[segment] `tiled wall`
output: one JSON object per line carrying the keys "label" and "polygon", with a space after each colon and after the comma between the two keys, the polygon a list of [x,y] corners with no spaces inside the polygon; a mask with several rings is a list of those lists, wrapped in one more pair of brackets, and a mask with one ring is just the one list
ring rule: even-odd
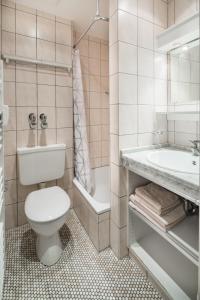
{"label": "tiled wall", "polygon": [[[109,84],[108,69],[109,65],[108,58],[109,57],[108,50],[108,42],[90,36],[86,36],[77,47],[80,51],[81,64],[83,80],[83,86],[85,99],[86,113],[86,119],[88,132],[90,151],[91,164],[93,168],[104,166],[109,164],[109,90]],[[80,33],[75,33],[75,40],[78,40]]]}
{"label": "tiled wall", "polygon": [[156,35],[167,27],[167,2],[162,0],[110,0],[110,37],[109,41],[110,65],[110,99],[111,133],[111,245],[115,253],[119,258],[127,254],[126,241],[127,218],[126,177],[125,171],[120,165],[120,149],[136,146],[148,145],[154,143],[154,131],[163,129],[165,132],[159,142],[166,142],[166,120],[160,120],[158,128],[155,112],[157,110],[165,110],[167,105],[167,55],[157,51],[156,44]]}
{"label": "tiled wall", "polygon": [[[16,148],[24,146],[44,145],[55,143],[66,143],[67,147],[66,154],[66,168],[64,178],[58,181],[58,184],[63,187],[71,196],[73,173],[73,127],[72,92],[72,77],[65,71],[49,67],[44,67],[33,65],[13,64],[5,65],[4,75],[5,79],[5,103],[9,105],[10,109],[10,116],[9,123],[5,131],[5,173],[7,190],[6,193],[6,222],[7,228],[22,224],[26,221],[24,213],[24,202],[27,195],[30,191],[35,190],[38,186],[29,186],[27,187],[20,185],[18,178]],[[68,64],[71,65],[72,61],[71,57],[72,45],[72,31],[71,22],[67,20],[22,6],[9,1],[3,0],[1,8],[2,14],[2,41],[1,50],[3,54],[7,54]],[[39,121],[37,129],[33,130],[29,130],[28,116],[31,112],[35,113],[38,117],[40,113],[45,113],[48,118],[48,129],[41,130]]]}
{"label": "tiled wall", "polygon": [[[191,146],[190,140],[199,139],[199,122],[186,121],[168,121],[168,141],[173,144],[184,146]],[[179,22],[180,22],[199,11],[199,0],[169,0],[168,7],[168,26],[170,26]],[[198,108],[199,102],[197,105],[191,104],[193,105],[186,104],[188,105],[181,105],[181,103],[175,107],[172,107],[169,96],[168,110],[177,110],[181,111],[194,110]],[[182,91],[183,93],[183,88]]]}

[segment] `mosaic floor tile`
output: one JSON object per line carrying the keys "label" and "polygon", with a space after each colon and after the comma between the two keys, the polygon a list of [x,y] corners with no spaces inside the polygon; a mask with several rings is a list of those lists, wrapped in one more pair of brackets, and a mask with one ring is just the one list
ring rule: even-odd
{"label": "mosaic floor tile", "polygon": [[35,233],[31,230],[29,225],[25,225],[14,229],[8,230],[6,234],[7,248],[5,279],[3,300],[33,300],[37,299],[42,300],[50,299],[81,300],[91,299],[100,300],[125,300],[134,299],[138,300],[155,299],[161,299],[159,294],[148,280],[144,276],[133,260],[127,257],[121,260],[117,259],[110,248],[98,253],[80,223],[72,209],[67,221],[60,231],[61,237],[65,247],[64,253],[59,261],[54,266],[48,267],[44,266],[38,261],[35,250],[35,241],[36,237]]}

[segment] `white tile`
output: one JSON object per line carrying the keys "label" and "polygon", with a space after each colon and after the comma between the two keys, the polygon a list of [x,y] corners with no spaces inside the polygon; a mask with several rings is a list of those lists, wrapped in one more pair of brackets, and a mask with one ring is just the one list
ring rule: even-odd
{"label": "white tile", "polygon": [[[123,11],[119,11],[118,14],[118,39],[121,41],[131,44],[137,45],[137,17]],[[131,31],[130,29],[131,27]]]}
{"label": "white tile", "polygon": [[142,48],[138,48],[138,74],[142,76],[144,76],[153,77],[154,73],[154,56],[153,51],[146,49]]}
{"label": "white tile", "polygon": [[119,43],[119,72],[131,74],[137,74],[137,48],[136,46],[120,42]]}
{"label": "white tile", "polygon": [[155,82],[155,104],[158,105],[167,105],[167,82],[166,80],[162,80],[156,79]]}
{"label": "white tile", "polygon": [[119,76],[119,103],[124,104],[137,104],[137,76],[135,75],[124,74],[120,73]]}
{"label": "white tile", "polygon": [[112,16],[118,7],[118,0],[110,0],[109,3],[109,16]]}
{"label": "white tile", "polygon": [[127,134],[132,134],[137,132],[137,106],[135,105],[119,105],[119,133],[120,135]]}
{"label": "white tile", "polygon": [[132,148],[137,146],[137,134],[130,134],[132,135],[128,134],[130,135],[123,135],[119,136],[119,149]]}
{"label": "white tile", "polygon": [[143,77],[139,76],[138,79],[138,103],[141,104],[149,104],[149,105],[154,103],[154,80],[153,78]]}
{"label": "white tile", "polygon": [[165,54],[159,53],[155,53],[155,77],[159,79],[163,79],[167,80],[167,55]]}
{"label": "white tile", "polygon": [[109,44],[112,45],[117,42],[118,38],[118,30],[117,32],[118,24],[118,15],[117,10],[114,15],[110,18],[109,25]]}
{"label": "white tile", "polygon": [[153,106],[149,105],[139,105],[138,110],[138,119],[139,125],[138,132],[141,133],[145,133],[152,132],[154,131],[154,127],[155,117],[154,110]]}
{"label": "white tile", "polygon": [[119,0],[118,3],[118,8],[125,11],[135,15],[137,15],[137,8],[138,4],[137,2],[139,1],[135,0]]}
{"label": "white tile", "polygon": [[138,16],[150,21],[153,22],[153,0],[139,0],[138,3]]}
{"label": "white tile", "polygon": [[138,44],[139,46],[144,48],[151,49],[153,50],[154,44],[153,25],[152,23],[142,19],[138,18]]}
{"label": "white tile", "polygon": [[113,44],[110,48],[109,57],[110,58],[109,61],[109,74],[112,75],[117,73],[118,71],[119,66],[118,55],[118,43]]}

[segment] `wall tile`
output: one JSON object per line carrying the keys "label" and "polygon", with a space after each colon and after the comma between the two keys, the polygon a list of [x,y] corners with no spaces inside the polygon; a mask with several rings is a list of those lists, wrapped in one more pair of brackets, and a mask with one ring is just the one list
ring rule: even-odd
{"label": "wall tile", "polygon": [[6,31],[15,33],[15,10],[12,8],[4,6],[2,6],[2,22],[1,27],[2,25],[2,30],[5,30]]}
{"label": "wall tile", "polygon": [[138,48],[138,74],[144,76],[153,77],[154,73],[154,56],[153,51],[142,48]]}
{"label": "wall tile", "polygon": [[17,34],[16,37],[16,55],[19,56],[26,58],[36,59],[36,39],[34,38],[29,37]]}
{"label": "wall tile", "polygon": [[38,106],[54,106],[55,108],[55,86],[43,85],[38,85]]}
{"label": "wall tile", "polygon": [[17,10],[16,11],[16,33],[32,37],[36,37],[36,17],[35,15],[24,12]]}
{"label": "wall tile", "polygon": [[10,33],[5,31],[2,31],[2,53],[4,54],[11,55],[15,55],[15,35],[14,33]]}
{"label": "wall tile", "polygon": [[70,65],[71,65],[71,47],[59,44],[56,44],[56,62],[65,64]]}
{"label": "wall tile", "polygon": [[5,179],[8,180],[16,179],[16,155],[12,155],[10,156],[6,156],[5,159]]}
{"label": "wall tile", "polygon": [[154,39],[153,30],[154,28],[152,23],[150,22],[139,18],[138,21],[138,44],[139,46],[144,48],[151,49],[153,50],[154,46]]}
{"label": "wall tile", "polygon": [[37,57],[39,60],[50,61],[55,61],[55,43],[50,42],[42,40],[38,40],[37,43]]}
{"label": "wall tile", "polygon": [[124,11],[128,12],[132,14],[137,15],[138,1],[136,0],[119,0],[118,3],[118,8]]}
{"label": "wall tile", "polygon": [[154,100],[154,80],[153,78],[143,77],[139,76],[138,79],[138,103],[141,104],[152,104],[153,106]]}
{"label": "wall tile", "polygon": [[15,155],[16,151],[16,131],[8,131],[4,133],[5,150],[6,155]]}
{"label": "wall tile", "polygon": [[137,72],[137,47],[132,45],[119,42],[119,72],[131,74],[136,74]]}
{"label": "wall tile", "polygon": [[5,82],[4,85],[4,103],[10,106],[15,106],[15,83],[13,82]]}
{"label": "wall tile", "polygon": [[42,17],[38,16],[37,19],[37,38],[44,40],[50,41],[51,42],[55,42],[55,22],[56,21],[52,20]]}
{"label": "wall tile", "polygon": [[12,204],[14,205],[7,205],[5,211],[5,225],[6,229],[9,229],[14,227],[17,226],[17,204]]}
{"label": "wall tile", "polygon": [[154,5],[153,1],[155,0],[141,0],[139,1],[138,2],[138,16],[146,20],[153,22],[153,9]]}
{"label": "wall tile", "polygon": [[72,127],[73,125],[73,118],[72,109],[70,108],[58,108],[56,109],[57,113],[57,128],[59,128]]}
{"label": "wall tile", "polygon": [[[119,9],[118,18],[118,39],[123,42],[125,42],[131,44],[137,45],[137,17],[123,11],[120,11]],[[130,29],[131,27],[131,31]]]}
{"label": "wall tile", "polygon": [[16,180],[8,180],[10,181],[6,181],[5,184],[6,189],[5,194],[5,204],[7,205],[17,203],[17,187]]}
{"label": "wall tile", "polygon": [[72,45],[72,37],[71,26],[67,25],[62,23],[56,22],[56,43],[61,44],[62,44],[70,46]]}
{"label": "wall tile", "polygon": [[25,106],[23,107],[32,106],[37,106],[37,86],[34,84],[20,83],[16,83],[16,105],[19,106]]}

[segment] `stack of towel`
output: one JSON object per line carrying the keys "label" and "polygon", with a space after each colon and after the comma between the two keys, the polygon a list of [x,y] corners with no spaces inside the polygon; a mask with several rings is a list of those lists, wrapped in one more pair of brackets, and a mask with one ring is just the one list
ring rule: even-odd
{"label": "stack of towel", "polygon": [[186,215],[183,206],[179,197],[175,194],[151,182],[150,184],[136,188],[135,194],[130,196],[131,206],[147,218],[161,229],[165,231],[168,230],[184,219]]}

